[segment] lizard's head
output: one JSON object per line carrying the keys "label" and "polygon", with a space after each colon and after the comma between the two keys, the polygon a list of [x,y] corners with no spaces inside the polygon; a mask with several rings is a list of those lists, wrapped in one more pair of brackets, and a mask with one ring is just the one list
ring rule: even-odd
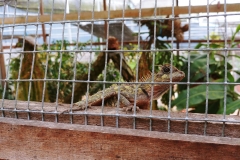
{"label": "lizard's head", "polygon": [[[153,85],[153,98],[154,100],[157,99],[169,89],[170,85],[171,84],[161,83],[162,82],[178,82],[182,80],[185,76],[185,73],[179,70],[175,67],[170,65],[171,64],[165,64],[161,66],[160,65],[160,69],[158,73],[155,73],[153,78],[154,82],[158,82],[157,83]],[[147,93],[150,98],[150,96],[152,91],[151,89],[152,85],[148,84],[141,84],[140,87],[143,91],[145,93]],[[151,82],[152,80],[152,75],[149,75],[140,80],[143,82]]]}
{"label": "lizard's head", "polygon": [[170,82],[172,79],[172,82],[178,82],[182,80],[185,76],[185,73],[179,70],[175,67],[170,65],[171,64],[165,64],[161,66],[160,65],[160,70],[159,72],[155,74],[155,78],[154,81],[157,82]]}

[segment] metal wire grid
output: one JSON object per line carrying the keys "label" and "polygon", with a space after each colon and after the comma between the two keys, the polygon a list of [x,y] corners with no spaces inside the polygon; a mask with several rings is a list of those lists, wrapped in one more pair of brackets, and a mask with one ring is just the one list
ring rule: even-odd
{"label": "metal wire grid", "polygon": [[[161,51],[188,51],[188,67],[187,82],[178,82],[173,84],[181,84],[187,85],[187,91],[186,114],[185,118],[181,118],[171,117],[171,101],[169,101],[168,108],[168,117],[157,117],[152,114],[152,101],[150,103],[150,111],[148,116],[139,116],[142,118],[149,118],[150,127],[149,130],[152,130],[152,118],[164,119],[168,121],[168,132],[171,132],[171,120],[185,120],[185,133],[188,133],[188,121],[201,121],[205,122],[204,129],[204,135],[206,135],[207,126],[207,122],[223,122],[222,132],[222,136],[224,136],[225,121],[226,122],[240,123],[240,121],[230,121],[226,120],[226,107],[227,85],[236,85],[240,83],[231,83],[227,82],[227,55],[229,51],[239,50],[235,48],[228,48],[227,43],[227,16],[232,15],[240,15],[237,13],[232,14],[228,13],[227,14],[226,1],[224,3],[224,14],[209,15],[209,0],[206,6],[207,8],[207,16],[191,16],[191,0],[189,0],[188,14],[189,26],[192,18],[207,17],[207,28],[209,28],[209,17],[218,16],[224,16],[225,24],[224,28],[225,28],[224,42],[225,46],[223,49],[213,49],[209,48],[209,30],[207,30],[207,49],[194,49],[190,48],[191,38],[191,32],[189,29],[188,36],[189,36],[187,49],[177,49],[172,47],[171,49],[161,49]],[[69,82],[73,84],[72,88],[71,109],[73,108],[74,95],[74,91],[76,83],[87,83],[86,106],[88,103],[89,87],[91,83],[103,83],[103,97],[105,93],[105,84],[112,83],[106,81],[107,63],[108,53],[105,57],[104,72],[104,81],[90,81],[91,64],[92,60],[90,55],[88,71],[88,81],[76,80],[76,70],[77,58],[76,53],[74,56],[73,67],[74,74],[72,80],[60,79],[62,60],[62,53],[72,51],[70,50],[50,50],[50,43],[47,44],[47,54],[44,79],[33,79],[32,77],[34,65],[34,57],[32,63],[30,79],[21,79],[20,74],[22,67],[22,61],[24,54],[32,53],[34,55],[41,52],[36,50],[36,44],[34,47],[34,51],[20,51],[21,60],[18,75],[18,79],[9,79],[10,66],[7,67],[7,75],[6,79],[0,79],[5,82],[3,89],[3,98],[6,92],[6,86],[7,82],[17,82],[17,83],[14,113],[16,118],[18,118],[18,112],[28,112],[28,119],[30,119],[30,113],[35,111],[30,110],[29,105],[31,93],[31,83],[34,81],[43,81],[42,110],[40,111],[42,114],[42,121],[45,121],[44,114],[53,113],[44,111],[44,100],[47,81],[56,81],[58,85],[57,88],[55,111],[55,121],[58,122],[58,114],[57,110],[59,104],[58,99],[60,82]],[[207,54],[207,82],[190,82],[190,60],[190,51],[209,51],[224,51],[225,63],[224,82],[209,82],[209,54]],[[205,119],[194,119],[190,118],[188,113],[189,99],[189,92],[191,84],[206,84],[206,94]],[[222,120],[217,120],[209,119],[207,111],[208,107],[209,86],[214,84],[224,85],[224,110]],[[119,117],[134,117],[133,126],[134,130],[136,126],[135,118],[139,117],[136,111],[136,99],[137,87],[135,90],[135,95],[134,110],[132,114],[125,115],[121,115],[119,111],[120,89],[121,86],[119,85],[118,90],[118,101],[115,115],[110,115],[103,112],[104,106],[104,99],[101,106],[102,114],[96,114],[88,113],[87,108],[84,113],[86,126],[88,121],[87,118],[88,115],[96,115],[101,116],[101,126],[104,126],[103,119],[104,116],[116,116],[116,127],[119,127]],[[55,51],[60,51],[60,61],[58,73],[58,79],[48,79],[47,76],[49,53]],[[118,21],[122,23],[122,28],[121,39],[124,39],[124,22],[130,20],[141,20],[146,19],[155,21],[154,26],[154,39],[156,39],[156,20],[159,20],[156,13],[157,3],[161,3],[159,1],[155,0],[155,7],[153,16],[150,18],[142,18],[141,9],[142,11],[142,3],[140,0],[139,14],[138,18],[124,19],[125,7],[123,7],[122,18],[114,19],[114,21]],[[19,82],[23,82],[25,81],[30,82],[28,96],[28,106],[27,110],[20,110],[17,108],[19,87]],[[56,23],[61,23],[63,27],[61,48],[63,48],[64,30],[66,23],[70,23],[66,18],[66,12],[64,13],[64,17],[62,21],[54,22],[51,20],[54,13],[54,0],[52,2],[51,18],[50,22],[45,22],[44,24],[50,24],[49,36],[49,43],[51,41],[52,25]],[[14,15],[14,24],[6,27],[12,27],[12,33],[11,44],[13,43],[14,27],[19,26],[25,26],[25,32],[28,25],[35,25],[37,28],[41,23],[39,21],[35,23],[28,23],[28,12],[29,6],[27,6],[25,24],[15,24],[16,9]],[[91,55],[98,50],[93,49],[92,45],[93,39],[93,25],[96,20],[94,18],[95,0],[93,0],[92,13],[92,19],[87,21],[92,23],[90,46],[90,49],[86,50],[75,50],[78,52],[84,52],[88,51]],[[138,46],[137,50],[126,50],[132,52],[149,51],[155,53],[160,50],[155,48],[155,41],[151,50],[142,50],[140,47],[140,26],[138,29]],[[108,18],[97,20],[98,21],[105,21],[107,24],[107,40],[109,37],[109,22],[113,20],[109,18],[110,14],[111,0],[108,0]],[[121,41],[120,50],[112,51],[104,50],[104,52],[116,52],[120,53],[120,75],[122,72],[122,62],[124,49],[123,48],[123,41]],[[86,20],[81,20],[81,11],[79,8],[78,13],[78,20],[70,22],[76,23],[77,23],[78,28],[81,22],[86,22]],[[143,82],[138,82],[138,61],[140,57],[137,55],[136,77],[136,81],[131,83],[136,84],[145,83]],[[9,54],[9,64],[11,59],[12,54],[20,53],[12,51],[12,46],[10,46],[10,52],[1,52],[1,54]],[[2,111],[2,117],[4,117],[4,111],[9,110],[3,107],[4,105],[4,99],[3,99],[0,110]],[[174,33],[174,23],[172,23],[172,31],[171,46],[173,46],[174,40],[173,41]],[[172,17],[175,16],[174,12],[175,0],[172,0]],[[73,124],[73,119],[72,115],[77,114],[71,111],[70,112],[70,120]],[[3,16],[1,31],[3,33],[6,26],[3,25],[4,19]],[[121,82],[120,78],[117,84],[127,84],[128,82],[122,82]],[[170,87],[169,99],[171,99],[172,87]],[[171,55],[171,65],[173,62],[173,52]],[[154,81],[152,75],[152,82],[149,84],[157,84]],[[36,33],[35,40],[37,39],[38,29],[36,29]],[[23,47],[25,42],[25,34],[23,37]],[[155,62],[155,54],[153,54],[153,62]],[[77,34],[77,41],[80,39],[79,34]],[[153,90],[153,86],[152,88],[151,99],[152,100]],[[40,16],[40,9],[39,7],[38,17]],[[164,83],[172,85],[172,82]],[[152,67],[152,71],[154,74],[154,67]],[[106,41],[106,46],[108,46],[108,41]],[[80,6],[81,9],[81,0],[80,1],[79,0]],[[67,0],[65,0],[65,4],[67,4]],[[168,18],[173,20],[176,18]],[[125,0],[123,6],[125,6]],[[66,11],[66,5],[65,6],[65,11]],[[40,0],[39,5],[40,7]]]}

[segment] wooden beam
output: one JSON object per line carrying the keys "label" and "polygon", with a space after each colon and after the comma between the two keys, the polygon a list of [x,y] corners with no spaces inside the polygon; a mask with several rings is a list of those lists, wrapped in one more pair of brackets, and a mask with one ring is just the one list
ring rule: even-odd
{"label": "wooden beam", "polygon": [[[212,43],[223,43],[226,41],[224,40],[212,40],[206,41],[208,40],[204,40],[198,39],[200,40],[190,40],[190,43],[209,43],[207,42]],[[94,42],[90,43],[79,43],[80,46],[82,44],[87,45],[94,45],[92,46],[99,45],[106,45],[106,42]],[[123,44],[125,45],[132,44],[136,44],[137,46],[138,42],[139,41],[124,41]],[[3,46],[3,49],[10,49],[11,46],[7,46]],[[189,41],[187,40],[183,40],[181,43],[181,44],[184,43],[189,43]],[[140,41],[141,44],[149,43],[147,41]],[[76,46],[76,43],[71,43],[68,45],[72,46]],[[169,40],[164,41],[167,43],[171,43],[173,41]],[[240,39],[236,39],[236,40],[233,41],[235,42],[240,42]],[[227,40],[227,43],[231,43],[231,40]],[[175,41],[174,39],[173,43],[177,43],[176,39]],[[54,46],[56,44],[50,44],[50,46]],[[14,48],[19,48],[16,46],[12,46]],[[40,47],[43,45],[38,45],[36,46]],[[17,38],[21,37],[22,36],[17,36]],[[120,41],[119,41],[120,43],[122,42]],[[199,50],[201,50],[200,48]]]}
{"label": "wooden beam", "polygon": [[[66,19],[64,19],[64,14],[54,14],[51,21],[51,15],[29,16],[28,17],[28,23],[33,23],[40,22],[44,23],[47,22],[54,22],[61,21],[65,20],[70,21],[78,20],[78,14],[76,13],[66,14]],[[15,24],[19,24],[26,23],[25,20],[25,16],[22,16],[18,17],[10,17],[0,18],[0,24],[3,25],[10,24],[14,24],[14,18],[15,20]],[[123,18],[138,18],[139,16],[139,9],[135,9],[131,10],[126,10],[125,13],[125,17]],[[202,5],[200,6],[191,6],[191,13],[203,13],[207,12],[207,7],[206,5]],[[226,11],[229,12],[239,12],[240,10],[240,3],[236,3],[234,4],[226,4]],[[161,8],[157,8],[157,15],[171,15],[172,13],[172,7],[165,7]],[[224,4],[218,4],[214,5],[210,5],[209,8],[209,12],[224,12]],[[108,17],[108,11],[101,11],[97,12],[94,12],[94,18],[95,20],[100,19],[107,19]],[[188,14],[188,6],[183,6],[181,7],[174,7],[174,13],[175,15],[180,14]],[[92,12],[90,11],[82,11],[80,16],[80,20],[92,20]],[[146,17],[153,16],[154,14],[154,8],[149,8],[151,9],[143,9],[141,10],[142,14],[141,13],[142,17]],[[119,18],[122,18],[122,10],[117,10],[115,11],[111,11],[109,19]]]}
{"label": "wooden beam", "polygon": [[0,143],[0,159],[116,159],[130,159],[134,160],[141,159],[219,159],[240,159],[240,138],[219,137],[183,134],[169,133],[165,133],[154,131],[144,131],[137,129],[130,129],[107,127],[82,125],[35,121],[9,118],[0,118]]}
{"label": "wooden beam", "polygon": [[[150,125],[152,131],[163,132],[167,133],[169,131],[168,128],[169,123],[168,118],[168,112],[164,111],[156,110],[152,110],[151,119],[149,115],[149,110],[141,109],[134,117],[131,112],[127,113],[120,108],[117,114],[115,107],[104,107],[104,110],[102,111],[101,107],[93,106],[87,110],[87,119],[85,119],[85,111],[75,111],[73,115],[65,114],[56,115],[55,108],[56,110],[56,103],[50,103],[44,102],[44,107],[43,109],[45,113],[42,112],[42,102],[24,101],[17,100],[17,105],[15,100],[4,100],[4,111],[3,112],[1,106],[2,101],[0,98],[0,113],[5,112],[4,113],[5,117],[12,118],[16,118],[16,114],[19,119],[25,119],[42,121],[44,116],[44,121],[52,122],[56,122],[56,116],[59,123],[71,123],[70,120],[72,117],[72,123],[82,125],[87,124],[90,126],[101,126],[101,124],[105,127],[112,127],[115,129],[118,122],[118,128],[123,128],[132,129],[135,127],[136,130],[144,130],[149,131]],[[208,119],[207,121],[204,114],[188,113],[188,120],[186,120],[186,113],[178,112],[171,112],[170,131],[171,133],[184,134],[186,123],[187,125],[187,133],[190,135],[200,135],[204,136],[204,131],[207,136],[214,136],[221,137],[223,132],[223,124],[224,126],[224,137],[233,138],[240,138],[240,116],[226,115],[224,124],[219,121],[223,120],[223,115],[217,114],[208,114]],[[70,108],[70,104],[62,104],[64,103],[58,105],[57,111],[60,113]],[[116,121],[116,113],[118,118],[118,121]],[[206,123],[207,127],[205,128]]]}
{"label": "wooden beam", "polygon": [[[224,120],[224,137],[222,137],[223,128],[222,115],[208,114],[208,119],[213,121],[206,121],[205,114],[200,114],[188,113],[189,120],[185,119],[187,113],[181,113],[171,112],[170,133],[168,131],[169,122],[168,120],[168,112],[156,110],[152,111],[151,123],[150,124],[149,110],[141,110],[134,116],[130,113],[123,111],[118,111],[118,129],[116,126],[116,107],[105,107],[103,111],[100,107],[93,107],[89,108],[87,118],[85,116],[85,111],[77,111],[74,115],[62,114],[57,116],[55,111],[56,107],[56,103],[44,103],[44,116],[42,110],[42,102],[37,102],[17,101],[17,106],[15,100],[4,100],[5,117],[0,117],[0,149],[0,159],[17,159],[19,154],[24,159],[33,159],[32,157],[40,159],[141,159],[146,156],[149,159],[207,159],[211,156],[211,159],[240,159],[240,127],[239,123],[240,117],[227,115]],[[58,112],[69,109],[70,104],[62,104],[58,106]],[[185,129],[187,123],[187,134],[185,134]],[[18,119],[14,119],[17,115]],[[183,120],[176,120],[180,118]],[[149,131],[151,125],[151,131]]]}

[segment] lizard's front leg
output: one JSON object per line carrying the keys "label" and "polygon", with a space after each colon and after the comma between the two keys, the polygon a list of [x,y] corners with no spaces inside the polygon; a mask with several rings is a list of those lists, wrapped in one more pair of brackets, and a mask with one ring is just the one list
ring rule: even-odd
{"label": "lizard's front leg", "polygon": [[[131,103],[124,95],[120,94],[120,103],[122,103],[125,107],[122,108],[127,112],[130,111],[134,111],[134,105],[131,104]],[[136,111],[139,111],[139,107],[137,105],[136,107]]]}

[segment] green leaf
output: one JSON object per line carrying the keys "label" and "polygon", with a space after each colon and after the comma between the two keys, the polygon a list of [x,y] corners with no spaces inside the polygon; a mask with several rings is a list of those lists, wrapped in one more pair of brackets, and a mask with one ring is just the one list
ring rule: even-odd
{"label": "green leaf", "polygon": [[[189,93],[189,106],[191,106],[199,104],[205,101],[206,99],[206,85],[200,85],[193,88],[190,88]],[[209,85],[208,95],[208,99],[212,100],[221,99],[224,97],[224,86],[222,85]],[[177,99],[176,99],[172,102],[172,106],[176,106],[175,105],[179,108],[177,109],[183,109],[186,107],[187,97],[187,90],[183,90],[179,95]]]}
{"label": "green leaf", "polygon": [[235,39],[236,34],[240,31],[240,25],[238,25],[232,37],[232,43]]}
{"label": "green leaf", "polygon": [[198,49],[202,47],[202,46],[206,46],[204,44],[200,43],[198,43],[195,47],[195,49]]}
{"label": "green leaf", "polygon": [[240,78],[236,80],[236,83],[240,83]]}
{"label": "green leaf", "polygon": [[[212,43],[210,44],[209,44],[209,48],[213,48],[214,49],[219,48],[223,48],[223,45],[221,44]],[[199,43],[195,46],[195,49],[198,49],[202,47],[207,48],[208,46],[207,44]]]}
{"label": "green leaf", "polygon": [[213,48],[214,49],[219,48],[223,48],[223,46],[218,44],[212,43],[213,44],[209,44],[209,48]]}
{"label": "green leaf", "polygon": [[240,59],[240,56],[236,55],[229,54],[228,57],[235,57]]}
{"label": "green leaf", "polygon": [[227,72],[227,77],[229,82],[234,82],[234,78],[231,73]]}
{"label": "green leaf", "polygon": [[[240,100],[235,100],[237,101],[234,101],[230,103],[227,104],[226,109],[226,114],[230,114],[234,112],[235,110],[240,108]],[[222,106],[217,113],[219,114],[223,114],[223,112],[224,108]]]}

